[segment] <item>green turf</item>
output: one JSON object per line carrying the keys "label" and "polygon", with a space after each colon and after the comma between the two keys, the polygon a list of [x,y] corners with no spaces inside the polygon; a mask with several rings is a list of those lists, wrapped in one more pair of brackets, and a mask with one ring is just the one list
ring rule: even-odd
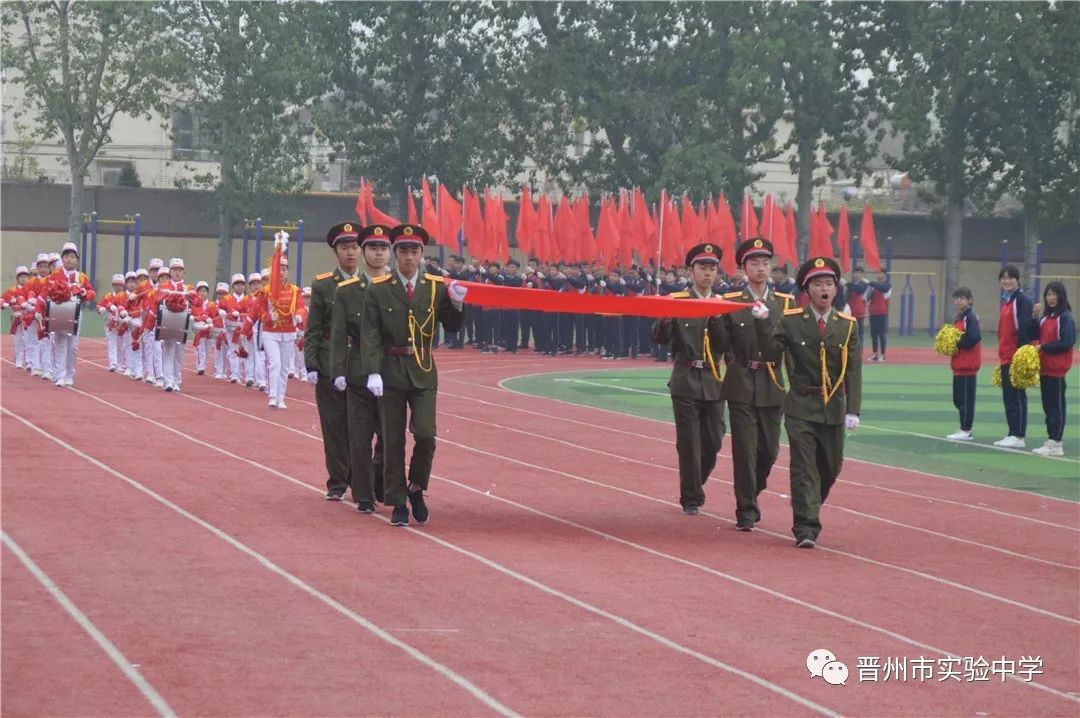
{"label": "green turf", "polygon": [[[1080,501],[1080,442],[1075,422],[1080,419],[1080,370],[1074,368],[1067,380],[1067,417],[1074,423],[1065,430],[1066,461],[984,448],[1007,433],[1000,390],[990,386],[991,369],[985,367],[979,376],[974,432],[978,446],[938,439],[958,429],[958,416],[951,399],[951,374],[946,363],[940,366],[926,365],[872,364],[864,367],[863,427],[849,437],[846,452],[849,457]],[[670,370],[658,365],[654,368],[546,374],[508,380],[505,385],[513,390],[665,421],[673,421],[666,383]],[[1027,441],[1030,449],[1040,445],[1046,438],[1039,389],[1028,391],[1030,417]]]}

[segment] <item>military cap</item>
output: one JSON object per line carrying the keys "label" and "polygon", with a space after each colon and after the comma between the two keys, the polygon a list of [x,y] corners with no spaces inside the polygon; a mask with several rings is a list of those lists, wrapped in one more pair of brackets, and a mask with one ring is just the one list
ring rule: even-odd
{"label": "military cap", "polygon": [[736,264],[740,267],[744,265],[745,260],[757,256],[765,256],[770,257],[774,256],[773,244],[768,240],[759,237],[747,239],[741,243],[736,250]]}
{"label": "military cap", "polygon": [[359,232],[358,237],[361,247],[369,245],[376,245],[383,244],[390,247],[391,241],[390,236],[393,229],[387,225],[377,224],[373,224],[363,227]]}
{"label": "military cap", "polygon": [[717,246],[711,243],[704,243],[695,246],[686,254],[686,266],[692,266],[695,262],[719,263],[722,255],[722,250]]}
{"label": "military cap", "polygon": [[334,225],[328,232],[326,239],[329,246],[334,247],[338,241],[353,240],[357,240],[360,226],[355,222],[342,222]]}
{"label": "military cap", "polygon": [[416,245],[422,247],[427,244],[429,238],[429,234],[422,226],[413,224],[400,224],[393,228],[390,233],[391,242],[394,247],[403,246]]}
{"label": "military cap", "polygon": [[838,284],[841,276],[841,270],[839,265],[834,259],[825,257],[817,257],[811,258],[801,266],[797,274],[797,284],[799,288],[804,289],[808,282],[817,277],[824,276],[832,276]]}

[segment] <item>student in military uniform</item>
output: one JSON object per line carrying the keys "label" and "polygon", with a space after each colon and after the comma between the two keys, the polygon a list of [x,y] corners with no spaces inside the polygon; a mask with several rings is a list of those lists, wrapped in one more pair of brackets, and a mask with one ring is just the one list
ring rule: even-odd
{"label": "student in military uniform", "polygon": [[[367,290],[376,279],[387,275],[390,255],[390,227],[377,224],[363,227],[358,234],[363,260],[360,273],[337,284],[332,315],[330,366],[336,390],[345,394],[347,407],[351,494],[359,513],[374,513],[374,502],[383,500],[383,474],[384,456],[380,422],[379,400],[366,386],[367,377],[363,374],[360,343]],[[373,457],[372,442],[377,436],[378,441]]]}
{"label": "student in military uniform", "polygon": [[[725,430],[724,416],[724,402],[721,395],[721,379],[718,369],[719,357],[724,350],[723,325],[716,316],[702,319],[659,319],[653,324],[652,339],[661,344],[671,344],[675,362],[668,385],[672,399],[680,478],[680,503],[685,514],[696,515],[705,500],[703,486],[715,466]],[[699,244],[692,249],[685,258],[694,279],[690,290],[669,294],[673,298],[711,298],[721,256],[721,249],[711,244]]]}
{"label": "student in military uniform", "polygon": [[336,264],[334,271],[317,274],[314,278],[304,337],[304,363],[308,370],[307,382],[315,384],[316,401],[324,444],[325,461],[328,474],[326,500],[342,500],[350,482],[350,467],[348,433],[347,404],[345,395],[335,390],[330,359],[332,315],[337,284],[357,276],[360,255],[358,233],[359,225],[351,222],[343,222],[333,226],[327,233],[327,243],[332,249]]}
{"label": "student in military uniform", "polygon": [[774,350],[784,356],[790,387],[783,408],[790,452],[791,500],[794,520],[792,529],[798,548],[813,548],[821,530],[820,511],[842,468],[845,428],[854,431],[860,425],[861,391],[861,352],[855,318],[838,311],[831,305],[842,277],[839,265],[830,258],[812,258],[798,269],[797,284],[808,296],[808,307],[786,309],[779,323],[765,321],[771,313],[760,311],[758,324],[764,343],[771,331]]}
{"label": "student in military uniform", "polygon": [[766,488],[767,480],[779,451],[781,417],[785,394],[780,367],[772,359],[774,350],[771,344],[762,345],[755,317],[763,307],[768,308],[769,318],[762,320],[771,328],[793,304],[793,296],[770,289],[768,284],[774,247],[767,239],[753,238],[741,243],[736,251],[736,261],[747,277],[747,288],[723,294],[723,300],[746,303],[748,308],[720,317],[725,326],[728,345],[725,357],[727,368],[721,395],[727,402],[731,432],[736,519],[736,529],[750,532],[761,518],[756,498]]}
{"label": "student in military uniform", "polygon": [[[458,282],[445,283],[441,275],[422,274],[419,270],[424,245],[428,240],[428,233],[418,225],[404,224],[393,228],[390,236],[397,269],[395,273],[376,278],[367,289],[361,340],[361,374],[367,375],[367,387],[377,397],[381,397],[382,424],[385,449],[384,483],[386,504],[394,506],[390,525],[405,526],[409,523],[408,499],[415,520],[423,525],[430,515],[423,494],[428,487],[435,446],[437,375],[430,343],[439,321],[447,332],[457,331],[463,324],[466,287]],[[407,478],[405,465],[406,421],[415,441]]]}

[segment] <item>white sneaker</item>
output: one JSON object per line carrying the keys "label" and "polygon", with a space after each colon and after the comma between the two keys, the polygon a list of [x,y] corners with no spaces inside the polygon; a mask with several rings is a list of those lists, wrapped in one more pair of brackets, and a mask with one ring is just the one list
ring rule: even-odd
{"label": "white sneaker", "polygon": [[1004,448],[1015,448],[1020,449],[1025,448],[1025,443],[1024,439],[1010,435],[994,443],[994,445]]}
{"label": "white sneaker", "polygon": [[286,409],[287,408],[286,404],[284,400],[280,400],[278,404],[278,408],[282,409]]}
{"label": "white sneaker", "polygon": [[1053,456],[1057,457],[1064,456],[1063,446],[1062,442],[1047,440],[1043,446],[1032,450],[1032,453],[1042,456]]}
{"label": "white sneaker", "polygon": [[65,383],[63,379],[57,379],[54,384],[54,386],[59,387],[64,387]]}
{"label": "white sneaker", "polygon": [[267,389],[267,385],[266,384],[262,384],[260,383],[257,388],[259,389],[257,390],[264,393]]}
{"label": "white sneaker", "polygon": [[278,402],[274,399],[270,399],[268,403],[268,407],[272,409],[277,409],[278,407]]}
{"label": "white sneaker", "polygon": [[42,376],[42,371],[39,369],[32,369],[31,372],[31,376],[36,377],[38,377]]}
{"label": "white sneaker", "polygon": [[46,381],[54,381],[55,379],[54,375],[50,372],[46,372],[40,376],[40,377]]}
{"label": "white sneaker", "polygon": [[65,381],[64,385],[67,387],[73,387],[73,378],[67,378]]}
{"label": "white sneaker", "polygon": [[974,437],[971,431],[958,430],[958,431],[951,434],[946,437],[948,439],[958,441],[972,441]]}

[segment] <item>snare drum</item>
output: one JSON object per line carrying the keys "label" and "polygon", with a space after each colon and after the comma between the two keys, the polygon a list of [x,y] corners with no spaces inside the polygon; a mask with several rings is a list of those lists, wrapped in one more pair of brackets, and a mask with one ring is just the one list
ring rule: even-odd
{"label": "snare drum", "polygon": [[155,332],[155,339],[159,341],[169,341],[183,344],[187,343],[187,336],[191,321],[191,311],[173,312],[161,304],[158,310]]}
{"label": "snare drum", "polygon": [[77,335],[81,316],[81,309],[82,303],[80,299],[72,298],[65,302],[59,303],[48,300],[46,304],[45,319],[46,331],[62,335]]}

